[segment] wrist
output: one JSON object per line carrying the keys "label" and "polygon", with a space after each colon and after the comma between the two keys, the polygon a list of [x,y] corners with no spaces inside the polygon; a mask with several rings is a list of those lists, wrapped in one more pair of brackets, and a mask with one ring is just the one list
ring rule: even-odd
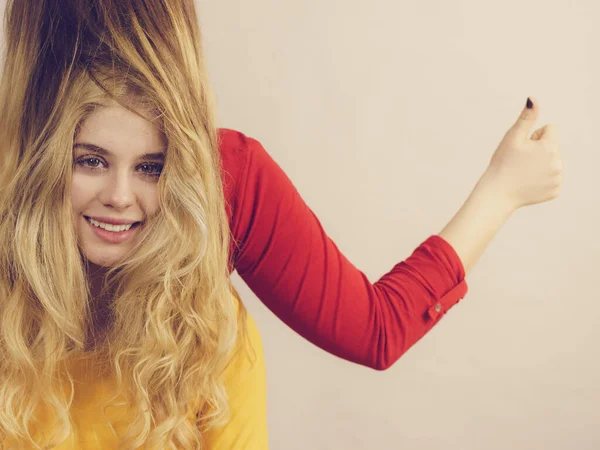
{"label": "wrist", "polygon": [[508,190],[499,180],[498,176],[488,170],[486,170],[477,183],[471,195],[484,198],[486,203],[491,203],[502,215],[506,215],[508,217],[520,207],[516,201],[509,195]]}

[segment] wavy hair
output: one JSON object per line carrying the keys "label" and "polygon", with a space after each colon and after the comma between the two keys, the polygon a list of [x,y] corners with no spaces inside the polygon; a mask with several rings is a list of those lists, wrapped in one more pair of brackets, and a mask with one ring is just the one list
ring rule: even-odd
{"label": "wavy hair", "polygon": [[[145,444],[153,448],[201,449],[203,432],[228,418],[227,396],[223,383],[223,372],[245,334],[246,312],[231,282],[229,270],[230,233],[221,178],[214,99],[207,76],[194,0],[8,0],[4,16],[6,52],[0,87],[0,440],[10,439],[39,449],[62,442],[73,431],[70,410],[74,389],[72,376],[57,369],[64,360],[86,351],[86,344],[93,333],[93,302],[89,285],[89,270],[81,254],[74,226],[71,201],[72,145],[85,118],[112,99],[133,112],[155,123],[168,142],[165,164],[158,183],[159,211],[141,228],[135,248],[107,271],[104,288],[114,290],[110,305],[110,326],[94,349],[104,368],[116,374],[119,391],[125,393],[136,415],[118,447],[128,450]],[[39,405],[48,407],[57,424],[55,433],[44,442],[38,442],[30,430]],[[71,386],[70,398],[62,394],[61,381]]]}

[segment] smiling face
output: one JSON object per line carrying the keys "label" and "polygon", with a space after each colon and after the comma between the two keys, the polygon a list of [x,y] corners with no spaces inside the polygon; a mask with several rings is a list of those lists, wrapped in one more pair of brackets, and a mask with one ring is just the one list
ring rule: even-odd
{"label": "smiling face", "polygon": [[[156,125],[138,116],[111,100],[107,105],[93,112],[83,123],[79,133],[75,138],[73,150],[73,167],[72,190],[73,219],[81,251],[87,260],[99,266],[110,267],[132,247],[137,234],[147,218],[155,214],[158,208],[157,184],[166,153],[166,140]],[[128,222],[141,222],[124,232],[100,224],[104,229],[89,221],[90,216],[100,222],[112,219]]]}

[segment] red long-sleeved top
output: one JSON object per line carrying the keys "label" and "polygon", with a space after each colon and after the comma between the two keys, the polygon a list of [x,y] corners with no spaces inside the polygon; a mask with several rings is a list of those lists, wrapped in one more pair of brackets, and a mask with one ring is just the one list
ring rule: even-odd
{"label": "red long-sleeved top", "polygon": [[405,260],[397,264],[374,284],[345,257],[326,233],[316,216],[303,200],[291,181],[258,141],[237,131],[221,128],[219,132],[221,163],[226,204],[232,236],[230,271],[236,270],[255,295],[278,317],[295,331],[319,347],[342,358],[379,370],[388,368],[439,321],[448,310],[465,296],[468,290],[463,264],[450,244],[438,235],[431,235]]}

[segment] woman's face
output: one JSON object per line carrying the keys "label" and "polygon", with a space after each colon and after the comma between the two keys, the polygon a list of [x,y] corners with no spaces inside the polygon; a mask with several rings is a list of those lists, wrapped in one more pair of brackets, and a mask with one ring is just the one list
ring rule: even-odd
{"label": "woman's face", "polygon": [[[132,247],[136,237],[147,218],[155,213],[158,207],[157,190],[158,179],[163,166],[166,153],[166,140],[155,125],[111,101],[108,106],[97,110],[86,119],[74,141],[72,191],[73,219],[81,251],[87,260],[99,266],[109,267]],[[98,229],[97,224],[106,227],[104,223],[111,221],[138,222],[128,231]],[[89,217],[101,223],[90,223]]]}

